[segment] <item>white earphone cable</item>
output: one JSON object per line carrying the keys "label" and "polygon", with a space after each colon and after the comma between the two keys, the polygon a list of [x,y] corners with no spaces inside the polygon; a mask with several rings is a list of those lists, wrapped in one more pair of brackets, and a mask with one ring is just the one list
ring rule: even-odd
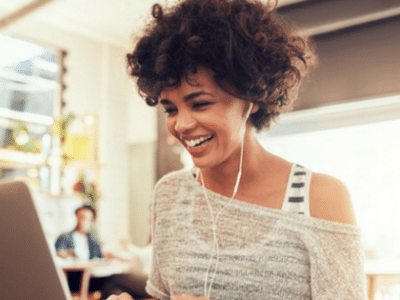
{"label": "white earphone cable", "polygon": [[[250,115],[254,103],[250,102],[250,106],[246,114],[241,130],[242,137],[241,138],[241,147],[239,165],[239,169],[231,198],[217,214],[215,218],[209,199],[208,199],[204,181],[201,171],[200,172],[200,177],[202,185],[204,195],[209,209],[212,221],[213,239],[212,249],[211,253],[210,260],[205,276],[204,293],[205,297],[210,298],[211,290],[218,266],[219,262],[219,247],[218,242],[217,229],[218,221],[219,217],[222,213],[233,200],[238,190],[239,185],[242,174],[243,158],[244,146],[244,142],[246,127],[246,122]],[[208,288],[207,288],[209,273],[214,255],[216,249],[216,260],[213,274],[210,281]]]}

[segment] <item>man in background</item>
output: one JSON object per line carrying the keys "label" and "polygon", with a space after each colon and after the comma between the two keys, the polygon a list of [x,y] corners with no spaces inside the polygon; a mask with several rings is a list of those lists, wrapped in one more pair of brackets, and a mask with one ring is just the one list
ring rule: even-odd
{"label": "man in background", "polygon": [[98,241],[90,232],[94,221],[96,217],[96,211],[89,205],[84,205],[76,209],[75,213],[77,222],[76,226],[71,232],[65,233],[60,235],[55,244],[57,255],[62,258],[67,259],[71,257],[81,261],[86,261],[90,259],[98,258],[102,257],[101,249]]}
{"label": "man in background", "polygon": [[[96,217],[96,212],[92,206],[88,205],[83,205],[75,210],[76,222],[75,228],[71,231],[60,235],[55,244],[56,252],[58,256],[64,259],[72,259],[79,262],[86,262],[92,259],[109,258],[113,258],[112,254],[103,254],[101,250],[100,245],[96,237],[91,232],[92,226]],[[80,290],[80,286],[82,278],[82,272],[78,271],[68,271],[67,276],[70,291],[77,294]],[[106,277],[91,277],[89,285],[89,293],[101,290]]]}

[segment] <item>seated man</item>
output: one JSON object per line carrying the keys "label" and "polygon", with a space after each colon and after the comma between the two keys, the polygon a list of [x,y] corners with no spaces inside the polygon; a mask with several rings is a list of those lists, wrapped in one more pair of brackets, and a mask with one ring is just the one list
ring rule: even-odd
{"label": "seated man", "polygon": [[[103,256],[98,240],[92,235],[91,228],[96,216],[96,211],[89,205],[84,205],[76,209],[75,213],[77,222],[75,227],[71,232],[65,233],[60,235],[55,244],[56,251],[58,256],[65,259],[72,258],[81,261],[87,261],[96,258],[102,258]],[[72,293],[79,292],[82,273],[80,272],[74,272],[70,271],[67,275],[69,286]],[[89,286],[89,292],[100,290],[105,279],[106,278],[96,278],[92,277]],[[110,254],[105,256],[109,258]]]}
{"label": "seated man", "polygon": [[94,220],[96,216],[95,210],[90,205],[85,205],[76,209],[75,213],[77,221],[76,227],[70,232],[60,235],[55,244],[57,255],[62,258],[66,258],[73,257],[82,261],[86,261],[90,259],[102,257],[100,246],[97,240],[93,236],[90,231]]}

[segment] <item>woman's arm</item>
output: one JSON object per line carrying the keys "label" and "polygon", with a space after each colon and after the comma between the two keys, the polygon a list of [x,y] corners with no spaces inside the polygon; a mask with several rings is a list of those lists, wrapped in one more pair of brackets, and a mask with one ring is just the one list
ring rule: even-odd
{"label": "woman's arm", "polygon": [[[350,195],[345,185],[340,181],[333,177],[321,174],[313,174],[310,187],[310,210],[311,216],[317,218],[336,223],[331,226],[331,230],[322,229],[320,230],[316,229],[313,236],[315,243],[315,247],[309,247],[311,263],[311,277],[312,299],[340,299],[363,300],[367,299],[366,292],[366,280],[364,270],[364,255],[362,241],[357,227],[347,225],[356,225],[356,220]],[[341,228],[338,224],[344,224]]]}
{"label": "woman's arm", "polygon": [[326,175],[317,173],[313,173],[310,188],[310,192],[309,196],[310,202],[310,212],[311,216],[329,221],[347,224],[356,224],[356,220],[349,192],[344,184],[339,180],[333,177]]}

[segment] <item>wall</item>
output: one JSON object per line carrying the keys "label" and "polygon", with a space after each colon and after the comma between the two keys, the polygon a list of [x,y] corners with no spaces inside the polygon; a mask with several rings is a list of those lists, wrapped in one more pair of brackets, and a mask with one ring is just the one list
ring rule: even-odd
{"label": "wall", "polygon": [[397,77],[400,67],[400,16],[393,18],[387,19],[326,34],[315,36],[314,38],[319,58],[319,66],[312,73],[301,94],[301,109],[316,107],[325,105],[399,94],[400,90],[400,82]]}
{"label": "wall", "polygon": [[129,192],[131,201],[129,209],[131,217],[129,227],[131,231],[131,237],[135,244],[142,246],[146,245],[148,243],[151,231],[150,230],[150,224],[151,202],[152,190],[154,186],[155,178],[155,160],[154,162],[156,142],[148,142],[146,143],[139,143],[130,145],[129,150]]}
{"label": "wall", "polygon": [[[99,236],[105,248],[112,249],[116,247],[121,239],[130,235],[130,206],[129,161],[130,157],[129,150],[129,144],[142,143],[144,139],[140,137],[136,138],[135,132],[130,129],[131,119],[135,119],[135,116],[143,114],[143,107],[134,109],[130,103],[134,101],[140,101],[133,89],[133,84],[126,75],[125,60],[126,49],[120,46],[108,44],[92,40],[47,26],[23,20],[7,28],[2,33],[16,36],[60,50],[65,50],[68,54],[65,61],[67,72],[65,76],[65,82],[67,86],[64,96],[67,103],[64,113],[73,112],[78,116],[87,113],[96,113],[99,118],[99,157],[101,166],[100,173],[100,191],[102,196],[99,206],[98,226]],[[146,136],[146,142],[156,140],[155,114],[149,113],[141,123],[140,136]],[[150,178],[149,183],[141,186],[152,187],[153,182]],[[148,158],[149,169],[153,168],[152,160]]]}
{"label": "wall", "polygon": [[291,23],[292,22],[302,29],[307,29],[313,36],[319,61],[317,68],[311,72],[310,76],[303,86],[295,109],[300,110],[341,103],[375,98],[400,94],[400,82],[397,77],[400,66],[400,13],[398,1],[388,0],[375,1],[371,0],[336,0],[332,1],[320,0],[309,0],[278,8],[278,13]]}
{"label": "wall", "polygon": [[181,152],[184,151],[180,144],[168,131],[165,126],[166,118],[167,114],[165,113],[163,108],[159,107],[158,112],[158,129],[157,152],[157,162],[156,179],[158,180],[169,172],[181,169],[184,167],[181,161]]}

